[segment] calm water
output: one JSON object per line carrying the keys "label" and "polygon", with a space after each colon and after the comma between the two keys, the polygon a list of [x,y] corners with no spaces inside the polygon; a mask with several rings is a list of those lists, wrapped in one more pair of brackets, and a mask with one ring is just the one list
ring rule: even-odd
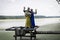
{"label": "calm water", "polygon": [[[41,19],[35,19],[35,21],[36,25],[41,26],[36,30],[39,31],[51,31],[49,30],[54,31],[60,31],[60,18],[45,18]],[[15,26],[25,26],[25,19],[6,19],[4,20],[0,20],[0,29],[4,29]],[[54,35],[56,34],[39,34],[38,36],[37,34],[37,39],[40,40],[60,40],[60,34]],[[14,32],[10,31],[12,32],[8,31],[4,31],[0,30],[0,40],[14,40],[14,36],[13,38]],[[26,38],[23,39],[25,40],[29,40],[29,38],[24,39]],[[19,38],[17,39],[19,40]]]}
{"label": "calm water", "polygon": [[[0,29],[3,28],[8,28],[14,26],[25,26],[25,19],[7,19],[3,20],[0,20]],[[39,19],[35,19],[35,24],[39,26],[48,25],[49,24],[60,23],[60,18],[43,18]]]}

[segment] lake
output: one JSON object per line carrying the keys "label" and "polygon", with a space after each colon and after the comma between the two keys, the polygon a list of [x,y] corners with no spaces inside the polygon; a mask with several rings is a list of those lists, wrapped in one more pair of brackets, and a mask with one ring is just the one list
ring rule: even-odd
{"label": "lake", "polygon": [[[25,19],[3,19],[5,20],[0,20],[0,29],[7,28],[15,26],[25,26]],[[51,24],[56,23],[60,23],[60,18],[38,18],[40,19],[35,19],[35,24],[39,26],[41,26]]]}

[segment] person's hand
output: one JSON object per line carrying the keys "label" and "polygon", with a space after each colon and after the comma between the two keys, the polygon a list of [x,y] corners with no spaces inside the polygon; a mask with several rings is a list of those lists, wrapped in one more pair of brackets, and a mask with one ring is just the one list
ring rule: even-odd
{"label": "person's hand", "polygon": [[24,9],[25,11],[25,6]]}
{"label": "person's hand", "polygon": [[35,15],[37,13],[37,9],[35,9]]}

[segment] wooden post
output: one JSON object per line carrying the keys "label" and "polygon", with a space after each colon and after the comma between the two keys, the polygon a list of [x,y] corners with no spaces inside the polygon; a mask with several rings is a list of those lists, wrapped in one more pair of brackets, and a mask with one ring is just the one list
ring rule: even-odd
{"label": "wooden post", "polygon": [[15,40],[17,40],[17,28],[15,28]]}
{"label": "wooden post", "polygon": [[[34,33],[34,40],[36,40],[36,33]],[[36,32],[36,29],[33,31]]]}
{"label": "wooden post", "polygon": [[32,31],[30,31],[30,40],[32,40]]}
{"label": "wooden post", "polygon": [[20,40],[22,40],[22,36],[20,36]]}

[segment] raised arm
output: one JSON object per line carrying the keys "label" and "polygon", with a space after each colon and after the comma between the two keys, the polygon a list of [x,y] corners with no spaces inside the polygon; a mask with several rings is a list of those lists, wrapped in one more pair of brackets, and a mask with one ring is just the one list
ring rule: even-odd
{"label": "raised arm", "polygon": [[23,12],[25,12],[25,8],[24,6]]}
{"label": "raised arm", "polygon": [[37,14],[37,9],[35,9],[35,14]]}

